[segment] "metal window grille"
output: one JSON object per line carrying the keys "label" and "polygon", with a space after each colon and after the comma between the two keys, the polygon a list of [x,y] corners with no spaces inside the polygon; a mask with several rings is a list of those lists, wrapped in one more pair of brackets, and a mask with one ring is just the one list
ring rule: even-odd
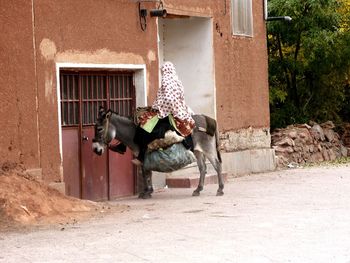
{"label": "metal window grille", "polygon": [[61,74],[60,78],[61,104],[61,122],[63,126],[71,126],[78,125],[80,120],[79,113],[79,80],[78,75],[74,74]]}
{"label": "metal window grille", "polygon": [[106,73],[90,72],[87,73],[61,72],[60,77],[61,105],[61,120],[62,126],[78,126],[80,122],[84,125],[92,125],[97,121],[99,107],[103,106],[112,110],[123,116],[132,117],[135,103],[135,95],[133,83],[133,73],[114,73],[110,72]]}
{"label": "metal window grille", "polygon": [[106,76],[102,75],[91,75],[85,74],[80,77],[80,83],[82,94],[82,125],[91,125],[95,123],[97,119],[98,115],[98,110],[100,106],[106,107],[107,102],[106,89],[107,88],[106,81]]}
{"label": "metal window grille", "polygon": [[133,112],[134,108],[134,89],[129,87],[133,87],[133,80],[131,75],[124,74],[120,75],[109,75],[109,94],[110,108],[116,112],[123,116],[132,117]]}

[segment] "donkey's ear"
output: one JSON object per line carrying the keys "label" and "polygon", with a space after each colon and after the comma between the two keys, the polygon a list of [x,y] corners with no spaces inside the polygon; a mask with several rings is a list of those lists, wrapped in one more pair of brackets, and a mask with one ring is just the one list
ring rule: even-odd
{"label": "donkey's ear", "polygon": [[99,116],[101,116],[105,115],[105,110],[103,106],[100,106],[99,111]]}

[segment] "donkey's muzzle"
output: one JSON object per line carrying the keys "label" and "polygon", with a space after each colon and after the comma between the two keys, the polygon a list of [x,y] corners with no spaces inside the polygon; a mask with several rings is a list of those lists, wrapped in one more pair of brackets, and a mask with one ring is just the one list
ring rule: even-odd
{"label": "donkey's muzzle", "polygon": [[102,154],[102,150],[100,149],[95,148],[94,150],[93,148],[93,152],[98,155],[101,156]]}
{"label": "donkey's muzzle", "polygon": [[104,152],[104,148],[101,144],[97,142],[93,142],[92,145],[92,150],[95,154],[100,155],[102,155]]}

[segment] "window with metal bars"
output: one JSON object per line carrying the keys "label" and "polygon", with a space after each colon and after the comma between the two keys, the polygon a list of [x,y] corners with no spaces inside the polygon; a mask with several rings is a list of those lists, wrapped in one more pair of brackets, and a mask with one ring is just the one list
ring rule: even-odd
{"label": "window with metal bars", "polygon": [[61,122],[62,126],[79,126],[82,119],[82,125],[92,125],[97,121],[99,107],[102,106],[109,108],[123,116],[132,117],[134,109],[135,103],[133,80],[133,73],[122,73],[106,72],[108,73],[90,72],[86,73],[82,72],[63,72],[60,73],[61,111]]}

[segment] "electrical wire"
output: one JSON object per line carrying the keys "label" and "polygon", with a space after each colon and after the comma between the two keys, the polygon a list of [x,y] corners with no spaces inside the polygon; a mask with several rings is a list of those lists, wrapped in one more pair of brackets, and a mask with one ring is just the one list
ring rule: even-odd
{"label": "electrical wire", "polygon": [[224,2],[224,11],[223,15],[225,16],[227,13],[227,0],[223,0]]}
{"label": "electrical wire", "polygon": [[147,27],[147,23],[146,16],[141,16],[141,1],[140,1],[138,6],[139,8],[139,16],[140,26],[142,31],[145,31]]}

